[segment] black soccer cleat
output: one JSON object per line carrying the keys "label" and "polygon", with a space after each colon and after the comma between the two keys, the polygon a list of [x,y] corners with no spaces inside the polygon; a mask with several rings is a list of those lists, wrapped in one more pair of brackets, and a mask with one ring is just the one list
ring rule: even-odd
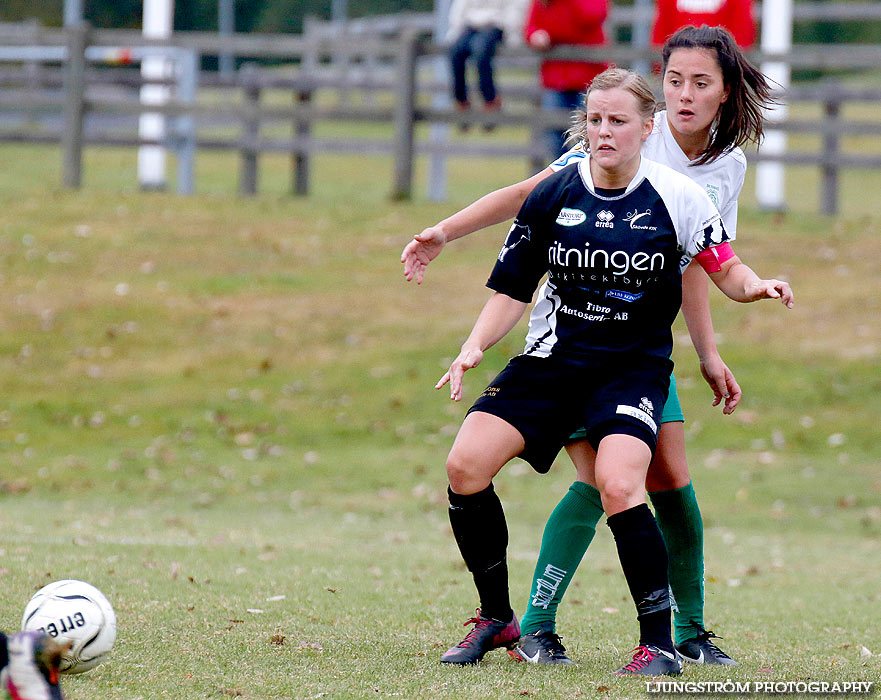
{"label": "black soccer cleat", "polygon": [[676,652],[672,654],[651,645],[643,645],[636,648],[632,659],[629,663],[614,671],[614,675],[625,676],[633,676],[640,675],[647,676],[678,675],[682,673],[683,665],[681,660]]}
{"label": "black soccer cleat", "polygon": [[699,632],[697,637],[687,640],[681,644],[676,646],[678,653],[688,662],[699,664],[730,665],[737,665],[737,662],[716,646],[710,639],[717,638],[722,639],[712,632],[698,628]]}
{"label": "black soccer cleat", "polygon": [[538,664],[551,664],[572,665],[573,661],[568,656],[559,636],[550,630],[541,629],[536,632],[521,636],[516,648],[509,650],[510,656],[515,660]]}
{"label": "black soccer cleat", "polygon": [[520,637],[519,623],[514,615],[509,622],[500,621],[482,616],[478,608],[476,616],[466,621],[463,625],[475,624],[473,628],[460,643],[446,651],[441,658],[441,663],[459,665],[475,664],[481,661],[486,653],[497,648],[513,648]]}

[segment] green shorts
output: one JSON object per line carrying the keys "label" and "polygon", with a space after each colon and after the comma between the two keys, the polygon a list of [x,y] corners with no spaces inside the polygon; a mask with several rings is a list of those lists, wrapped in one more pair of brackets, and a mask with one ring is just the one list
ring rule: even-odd
{"label": "green shorts", "polygon": [[[676,422],[684,422],[684,416],[678,396],[675,376],[671,373],[668,395],[667,399],[664,405],[659,423]],[[571,442],[586,439],[587,435],[585,428],[580,428],[571,435],[568,441]]]}

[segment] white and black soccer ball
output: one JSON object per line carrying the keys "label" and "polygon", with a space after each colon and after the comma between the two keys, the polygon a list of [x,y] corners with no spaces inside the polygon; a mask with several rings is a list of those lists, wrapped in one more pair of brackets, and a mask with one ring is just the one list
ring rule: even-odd
{"label": "white and black soccer ball", "polygon": [[60,643],[71,642],[71,649],[63,656],[60,669],[62,673],[76,674],[88,671],[106,660],[114,643],[117,632],[116,616],[112,606],[102,592],[90,584],[77,580],[61,580],[47,585],[35,593],[26,606],[22,621],[22,629],[26,631],[43,631]]}

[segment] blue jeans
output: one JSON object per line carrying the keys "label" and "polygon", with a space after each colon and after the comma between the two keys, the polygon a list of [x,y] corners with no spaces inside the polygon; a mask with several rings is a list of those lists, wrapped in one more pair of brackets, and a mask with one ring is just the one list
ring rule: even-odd
{"label": "blue jeans", "polygon": [[[545,89],[542,94],[541,103],[542,109],[554,110],[565,109],[571,111],[584,107],[583,95],[585,91],[573,90],[559,91]],[[563,145],[566,139],[565,130],[549,129],[545,131],[544,138],[550,161],[555,159],[567,150]]]}
{"label": "blue jeans", "polygon": [[452,69],[454,96],[457,102],[464,103],[468,101],[468,95],[465,77],[466,60],[473,56],[478,72],[478,84],[480,92],[485,102],[493,102],[497,96],[493,76],[493,60],[497,46],[503,39],[503,30],[495,27],[479,30],[467,27],[449,50]]}

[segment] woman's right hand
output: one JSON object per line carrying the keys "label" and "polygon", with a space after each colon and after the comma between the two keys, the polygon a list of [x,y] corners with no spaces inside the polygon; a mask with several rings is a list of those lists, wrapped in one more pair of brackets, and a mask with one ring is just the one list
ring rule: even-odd
{"label": "woman's right hand", "polygon": [[419,234],[415,235],[402,252],[401,261],[404,265],[404,277],[409,282],[416,278],[417,284],[421,284],[423,279],[424,271],[430,262],[440,254],[446,243],[446,235],[437,225],[425,229]]}
{"label": "woman's right hand", "polygon": [[439,389],[449,382],[450,386],[451,399],[455,401],[460,401],[462,397],[463,379],[464,373],[468,370],[478,366],[483,358],[483,351],[476,347],[471,348],[464,346],[456,359],[452,363],[450,368],[436,384],[435,389]]}

